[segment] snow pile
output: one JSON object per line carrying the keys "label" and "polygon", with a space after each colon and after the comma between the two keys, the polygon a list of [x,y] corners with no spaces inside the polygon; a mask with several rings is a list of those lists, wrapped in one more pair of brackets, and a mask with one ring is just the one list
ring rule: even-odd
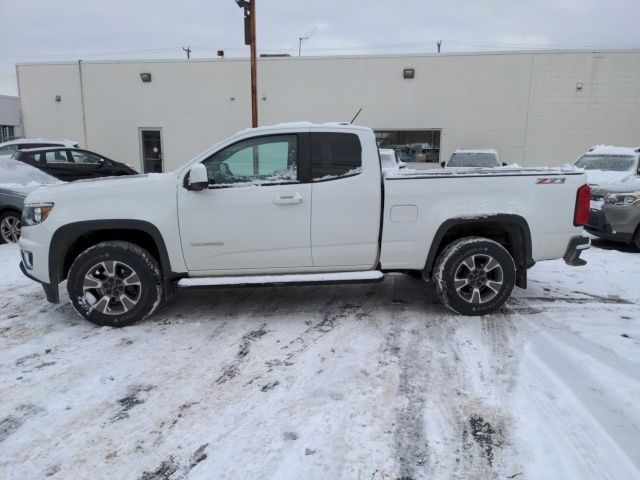
{"label": "snow pile", "polygon": [[43,172],[36,168],[22,162],[12,159],[0,158],[0,188],[14,191],[27,193],[42,184],[49,184],[62,183],[57,179]]}

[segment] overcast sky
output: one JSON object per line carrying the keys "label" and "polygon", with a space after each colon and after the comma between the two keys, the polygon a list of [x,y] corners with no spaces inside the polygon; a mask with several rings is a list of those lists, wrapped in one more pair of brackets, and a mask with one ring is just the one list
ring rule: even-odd
{"label": "overcast sky", "polygon": [[[312,55],[367,53],[435,52],[437,39],[443,40],[442,51],[503,50],[553,48],[640,48],[640,0],[396,0],[390,1],[312,0],[257,0],[258,52],[297,54],[298,38],[308,32],[315,31],[302,47],[303,54]],[[233,0],[0,0],[0,75],[13,74],[15,62],[128,58],[184,58],[183,46],[192,46],[192,58],[213,57],[220,48],[230,57],[247,56],[248,48],[243,45],[242,12]]]}

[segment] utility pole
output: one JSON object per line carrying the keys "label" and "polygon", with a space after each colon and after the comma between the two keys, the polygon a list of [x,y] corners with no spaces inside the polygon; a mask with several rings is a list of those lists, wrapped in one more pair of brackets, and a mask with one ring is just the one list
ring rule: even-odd
{"label": "utility pole", "polygon": [[188,47],[184,48],[186,47],[181,48],[184,50],[182,51],[185,51],[187,55],[187,59],[191,59],[190,58],[191,49],[189,45]]}
{"label": "utility pole", "polygon": [[244,23],[245,45],[250,45],[251,88],[252,122],[252,127],[255,128],[258,126],[257,96],[257,83],[256,40],[256,29],[255,6],[256,0],[235,0],[238,6],[244,9]]}
{"label": "utility pole", "polygon": [[439,54],[441,51],[441,46],[442,42],[443,41],[439,40],[437,42],[437,50]]}
{"label": "utility pole", "polygon": [[255,8],[256,0],[249,0],[249,20],[250,42],[251,68],[251,79],[252,123],[252,127],[254,128],[258,127],[257,93],[257,65],[256,42],[256,19]]}

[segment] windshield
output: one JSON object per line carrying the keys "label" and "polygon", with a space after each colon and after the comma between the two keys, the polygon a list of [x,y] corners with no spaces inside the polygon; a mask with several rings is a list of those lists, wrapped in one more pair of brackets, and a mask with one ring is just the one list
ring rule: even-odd
{"label": "windshield", "polygon": [[631,171],[633,169],[634,161],[634,157],[629,155],[583,155],[575,164],[576,167],[588,170],[616,171],[621,172]]}
{"label": "windshield", "polygon": [[494,167],[499,166],[499,164],[495,154],[491,153],[469,152],[457,152],[453,153],[447,165],[449,167]]}

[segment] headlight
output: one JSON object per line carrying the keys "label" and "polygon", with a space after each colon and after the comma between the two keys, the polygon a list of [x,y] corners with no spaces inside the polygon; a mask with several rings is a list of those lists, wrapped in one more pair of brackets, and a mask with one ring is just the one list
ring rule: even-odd
{"label": "headlight", "polygon": [[640,201],[640,191],[636,192],[622,193],[611,193],[606,195],[605,199],[606,203],[610,204],[626,206],[631,205],[635,203]]}
{"label": "headlight", "polygon": [[22,212],[22,226],[30,226],[39,224],[43,222],[48,217],[52,210],[54,205],[53,203],[42,203],[36,204],[25,205]]}

